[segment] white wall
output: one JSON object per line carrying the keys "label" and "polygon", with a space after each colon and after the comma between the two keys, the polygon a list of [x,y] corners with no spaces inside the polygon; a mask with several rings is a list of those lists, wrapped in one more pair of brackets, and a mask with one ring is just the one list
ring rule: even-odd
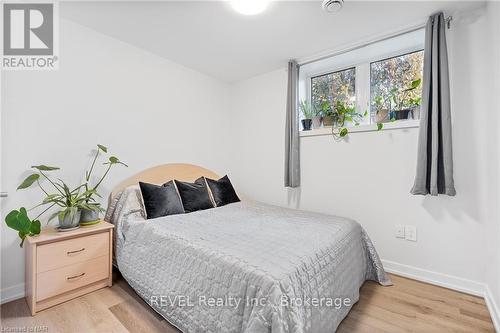
{"label": "white wall", "polygon": [[488,2],[488,17],[490,33],[491,52],[488,52],[492,66],[490,75],[488,75],[491,83],[493,93],[490,99],[490,108],[487,110],[488,118],[487,126],[484,132],[487,137],[486,152],[488,159],[488,169],[487,173],[488,183],[487,206],[487,231],[488,239],[487,262],[487,281],[490,293],[490,307],[493,308],[497,315],[496,321],[497,325],[497,330],[500,331],[500,206],[500,177],[499,173],[500,167],[500,137],[498,129],[500,125],[500,81],[500,2]]}
{"label": "white wall", "polygon": [[[301,139],[302,186],[299,192],[283,189],[283,175],[286,74],[285,69],[272,72],[228,86],[201,74],[63,19],[61,23],[61,64],[58,72],[2,72],[1,147],[1,189],[9,192],[9,198],[1,200],[3,214],[20,206],[34,204],[40,197],[36,190],[14,191],[29,166],[35,163],[53,164],[63,168],[60,174],[74,184],[78,183],[89,160],[89,150],[97,143],[108,145],[112,152],[130,165],[129,169],[115,168],[101,192],[108,193],[112,185],[128,175],[152,165],[174,161],[184,161],[203,165],[221,173],[229,172],[239,191],[248,196],[265,202],[295,207],[298,198],[300,208],[347,216],[357,219],[368,231],[382,258],[388,261],[411,266],[408,271],[429,275],[472,291],[478,291],[484,282],[488,284],[496,304],[500,304],[499,164],[498,112],[499,98],[499,3],[489,4],[489,14],[454,21],[452,29],[448,31],[452,86],[456,197],[417,197],[409,195],[415,169],[417,129],[356,133],[350,135],[347,142],[336,142],[329,136],[309,137]],[[24,258],[15,233],[1,224],[1,277],[2,299],[19,296],[23,291]],[[418,242],[414,243],[394,238],[394,224],[412,224],[418,226]],[[496,55],[486,52],[496,43]],[[490,65],[496,60],[496,77]]]}
{"label": "white wall", "polygon": [[[299,196],[299,208],[353,217],[365,227],[388,266],[408,273],[424,275],[478,294],[483,292],[488,265],[493,264],[494,254],[487,254],[487,224],[499,222],[490,220],[497,216],[498,186],[489,182],[499,177],[494,172],[498,157],[498,140],[493,137],[498,125],[488,122],[494,111],[491,107],[491,59],[488,51],[490,44],[487,18],[483,10],[453,22],[452,30],[448,30],[451,78],[455,175],[457,197],[423,197],[409,195],[415,172],[418,129],[404,129],[379,132],[351,133],[346,142],[336,142],[329,136],[303,137],[301,141],[302,186],[300,190],[288,192],[283,186],[285,102],[286,96],[286,73],[284,69],[265,74],[239,83],[232,90],[233,105],[232,116],[235,157],[230,164],[236,186],[248,196],[271,203],[295,206],[290,198]],[[411,242],[394,238],[394,224],[410,224],[418,227],[418,243]]]}
{"label": "white wall", "polygon": [[[129,169],[118,167],[113,170],[102,188],[102,194],[107,195],[112,185],[135,172],[157,164],[172,162],[191,162],[224,172],[220,165],[221,143],[214,125],[222,123],[222,110],[226,109],[227,86],[213,79],[127,44],[105,36],[61,18],[60,33],[60,70],[52,72],[2,72],[1,152],[2,162],[1,189],[9,192],[9,198],[1,200],[3,214],[22,205],[31,206],[42,197],[37,190],[14,191],[31,165],[40,163],[62,167],[59,176],[75,185],[80,181],[89,160],[90,150],[98,143],[107,145],[110,150],[129,165]],[[2,299],[17,296],[23,292],[24,272],[24,259],[16,233],[1,223],[1,277]]]}

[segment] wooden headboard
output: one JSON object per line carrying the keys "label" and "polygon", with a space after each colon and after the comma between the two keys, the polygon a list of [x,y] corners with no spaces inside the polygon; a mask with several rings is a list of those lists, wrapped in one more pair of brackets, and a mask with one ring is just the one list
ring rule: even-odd
{"label": "wooden headboard", "polygon": [[140,181],[160,185],[174,179],[191,182],[202,176],[214,179],[219,179],[219,176],[210,170],[195,165],[178,163],[176,164],[166,164],[153,167],[140,172],[126,179],[113,188],[111,195],[111,197],[118,193],[125,188],[136,184]]}

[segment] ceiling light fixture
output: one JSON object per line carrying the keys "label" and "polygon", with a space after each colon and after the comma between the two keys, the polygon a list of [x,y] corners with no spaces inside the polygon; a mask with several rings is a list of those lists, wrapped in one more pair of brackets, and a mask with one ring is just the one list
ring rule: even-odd
{"label": "ceiling light fixture", "polygon": [[233,9],[241,14],[246,15],[255,15],[260,13],[264,11],[267,7],[270,1],[266,0],[231,0],[230,3]]}
{"label": "ceiling light fixture", "polygon": [[338,12],[342,9],[344,4],[344,0],[323,0],[322,5],[323,9],[327,12],[331,13],[334,12]]}

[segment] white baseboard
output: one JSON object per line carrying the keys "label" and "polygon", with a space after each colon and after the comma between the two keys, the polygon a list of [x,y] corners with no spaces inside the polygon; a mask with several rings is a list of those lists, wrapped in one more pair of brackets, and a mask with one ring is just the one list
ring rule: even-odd
{"label": "white baseboard", "polygon": [[498,304],[496,302],[495,298],[490,289],[487,285],[486,288],[486,292],[484,298],[492,319],[494,325],[497,332],[500,332],[500,308]]}
{"label": "white baseboard", "polygon": [[382,260],[383,266],[387,272],[423,282],[443,287],[465,293],[481,297],[483,297],[490,313],[496,331],[500,333],[500,308],[496,302],[490,289],[486,284],[471,280],[436,272],[431,271],[411,266],[402,264],[387,260]]}
{"label": "white baseboard", "polygon": [[23,298],[25,295],[25,287],[24,283],[21,283],[16,285],[0,290],[0,304],[2,304],[18,299]]}
{"label": "white baseboard", "polygon": [[484,297],[486,289],[486,284],[445,274],[431,271],[386,260],[382,260],[383,266],[387,272],[406,277],[416,280],[439,286],[459,291],[465,293],[477,296]]}

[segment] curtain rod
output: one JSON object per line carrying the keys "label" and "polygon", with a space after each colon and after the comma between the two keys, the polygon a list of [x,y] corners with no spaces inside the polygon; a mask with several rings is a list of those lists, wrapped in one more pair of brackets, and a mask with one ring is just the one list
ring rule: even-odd
{"label": "curtain rod", "polygon": [[[308,64],[328,58],[340,55],[361,48],[380,42],[393,38],[425,28],[426,23],[420,23],[420,24],[405,28],[405,29],[390,33],[377,38],[354,45],[331,53],[329,53],[306,60],[297,62],[300,67],[301,66]],[[445,18],[446,25],[449,30],[451,27],[451,22],[453,19],[452,15]]]}

